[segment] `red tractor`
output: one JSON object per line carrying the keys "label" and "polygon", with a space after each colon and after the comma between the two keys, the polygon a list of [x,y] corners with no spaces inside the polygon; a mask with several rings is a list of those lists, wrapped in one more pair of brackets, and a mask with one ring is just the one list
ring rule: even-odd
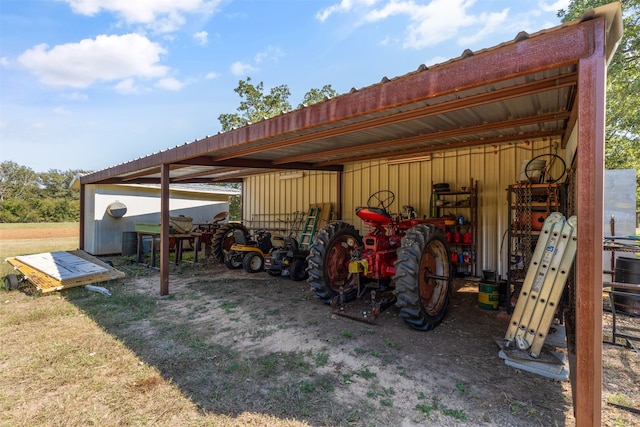
{"label": "red tractor", "polygon": [[440,323],[447,309],[451,288],[451,266],[443,230],[443,219],[416,219],[412,208],[406,207],[409,214],[392,216],[387,210],[396,198],[391,191],[383,190],[375,193],[368,199],[367,206],[357,208],[356,213],[370,229],[363,239],[353,225],[343,222],[332,222],[317,233],[307,258],[309,276],[308,281],[318,298],[343,312],[348,301],[363,298],[367,293],[372,305],[356,315],[345,315],[369,321],[376,318],[380,311],[394,303],[400,308],[400,315],[410,327],[420,330],[430,330]]}

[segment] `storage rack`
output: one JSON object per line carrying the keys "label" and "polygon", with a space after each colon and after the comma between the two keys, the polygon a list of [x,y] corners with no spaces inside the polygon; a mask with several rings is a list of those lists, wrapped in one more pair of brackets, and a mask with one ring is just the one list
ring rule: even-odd
{"label": "storage rack", "polygon": [[512,296],[518,295],[522,285],[544,221],[549,214],[553,212],[565,213],[565,196],[564,185],[559,183],[549,183],[533,184],[525,182],[509,185],[507,190],[509,217],[510,224],[508,231],[508,258],[507,262],[506,307],[508,314],[513,312]]}
{"label": "storage rack", "polygon": [[469,185],[458,190],[439,191],[432,185],[431,218],[445,218],[450,220],[445,225],[445,232],[451,253],[451,258],[456,276],[477,276],[477,245],[479,229],[477,218],[477,182],[471,177]]}

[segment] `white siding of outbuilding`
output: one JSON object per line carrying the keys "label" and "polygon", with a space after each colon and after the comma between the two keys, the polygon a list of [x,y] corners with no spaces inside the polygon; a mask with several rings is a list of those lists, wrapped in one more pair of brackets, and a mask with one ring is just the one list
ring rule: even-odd
{"label": "white siding of outbuilding", "polygon": [[[85,194],[86,199],[85,208],[85,238],[84,247],[87,252],[96,255],[118,254],[122,251],[123,232],[134,232],[136,223],[160,224],[160,189],[152,187],[102,184],[104,185],[88,185]],[[177,216],[182,215],[193,218],[193,224],[212,222],[213,218],[217,213],[228,210],[228,199],[229,195],[205,192],[178,191],[170,190],[170,216]],[[128,208],[123,218],[113,218],[107,214],[107,207],[112,203],[117,201],[122,203]]]}
{"label": "white siding of outbuilding", "polygon": [[[355,214],[356,207],[366,205],[369,195],[380,190],[391,190],[396,196],[391,212],[400,212],[404,205],[412,205],[420,217],[429,216],[432,184],[446,181],[454,189],[470,185],[471,177],[478,185],[478,220],[480,231],[478,238],[478,250],[480,271],[484,269],[494,270],[506,275],[503,266],[506,260],[506,230],[509,225],[506,188],[517,181],[522,160],[548,152],[549,141],[539,144],[523,143],[462,149],[453,151],[433,153],[431,160],[389,165],[385,159],[347,164],[342,173],[342,209],[340,213],[335,212],[338,194],[338,173],[328,172],[304,171],[302,177],[281,180],[281,176],[290,175],[294,172],[274,173],[249,177],[244,182],[243,219],[248,220],[261,218],[284,219],[294,211],[306,211],[311,203],[332,202],[333,219],[340,217],[344,221],[355,225],[361,232],[365,232],[362,222]],[[575,137],[570,140],[567,151],[560,149],[559,153],[570,164],[568,153],[575,153]]]}

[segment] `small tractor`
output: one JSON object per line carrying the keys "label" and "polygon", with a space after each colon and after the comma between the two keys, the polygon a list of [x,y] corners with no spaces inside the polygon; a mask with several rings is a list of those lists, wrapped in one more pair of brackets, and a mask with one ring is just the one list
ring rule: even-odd
{"label": "small tractor", "polygon": [[320,207],[312,206],[307,213],[305,221],[300,234],[300,242],[296,238],[299,226],[295,220],[289,235],[285,239],[282,247],[273,249],[270,257],[265,258],[265,269],[269,275],[276,276],[287,276],[296,281],[306,280],[308,278],[306,257],[309,255],[309,247],[312,242],[315,235],[320,213]]}
{"label": "small tractor", "polygon": [[[391,216],[387,210],[396,198],[393,192],[383,189],[371,195],[365,207],[356,208],[356,214],[370,229],[363,239],[353,225],[343,222],[333,222],[318,232],[310,249],[308,259],[308,281],[317,297],[324,302],[333,306],[336,313],[364,321],[373,322],[380,312],[394,303],[400,308],[400,315],[409,326],[418,330],[431,330],[440,323],[446,311],[450,297],[452,269],[443,230],[444,219],[416,219],[412,208],[407,209],[411,214]],[[363,301],[368,293],[363,309],[354,314],[348,314],[346,302],[357,299]]]}
{"label": "small tractor", "polygon": [[271,241],[271,233],[264,230],[257,231],[254,236],[254,240],[251,240],[245,229],[236,228],[233,232],[234,234],[234,242],[224,256],[224,263],[227,268],[232,269],[236,269],[243,267],[246,272],[251,273],[256,273],[264,270],[264,261],[274,247]]}

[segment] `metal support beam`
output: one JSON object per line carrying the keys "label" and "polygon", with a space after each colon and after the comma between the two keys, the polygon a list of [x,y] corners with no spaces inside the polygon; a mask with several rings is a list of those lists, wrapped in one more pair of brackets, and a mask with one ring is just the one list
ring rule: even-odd
{"label": "metal support beam", "polygon": [[606,65],[605,50],[605,18],[598,18],[593,36],[594,51],[592,55],[581,59],[579,63],[578,101],[577,196],[577,213],[579,225],[577,233],[576,322],[576,346],[573,395],[576,426],[601,426],[602,360],[602,269],[603,207]]}
{"label": "metal support beam", "polygon": [[161,167],[161,215],[160,260],[160,274],[161,278],[160,289],[160,296],[168,295],[169,291],[169,224],[170,220],[169,209],[169,194],[170,180],[169,176],[170,168],[169,164],[164,163]]}

